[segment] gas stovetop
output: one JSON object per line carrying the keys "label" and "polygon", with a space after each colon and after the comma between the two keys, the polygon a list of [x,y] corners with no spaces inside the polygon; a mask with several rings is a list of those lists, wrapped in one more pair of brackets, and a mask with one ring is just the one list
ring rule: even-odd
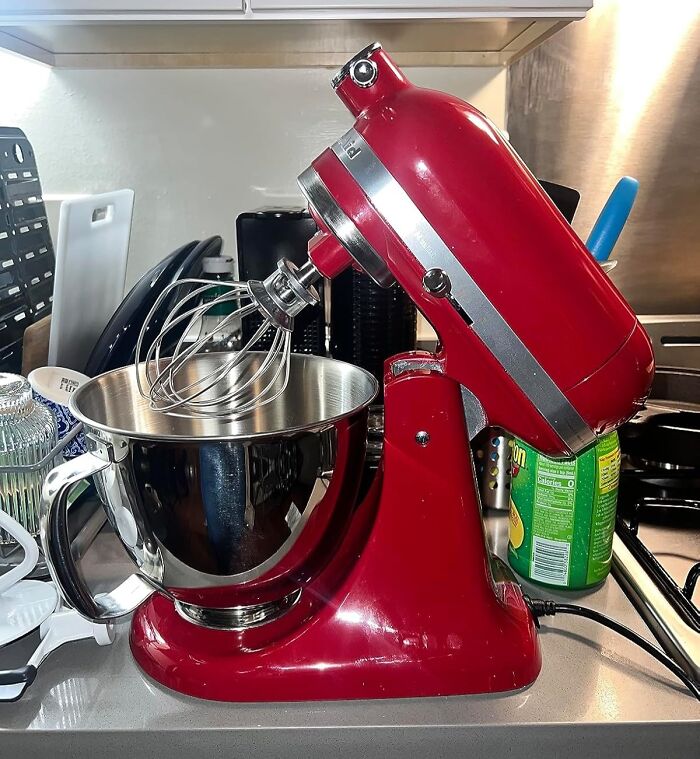
{"label": "gas stovetop", "polygon": [[[700,633],[700,613],[697,607],[700,596],[698,581],[700,574],[700,472],[651,471],[626,461],[622,471],[618,505],[617,533],[628,548],[642,564],[688,624]],[[663,536],[663,551],[658,549],[660,536]]]}
{"label": "gas stovetop", "polygon": [[[618,500],[618,513],[612,571],[663,647],[689,675],[700,681],[700,533],[700,405],[694,408],[687,401],[696,391],[691,389],[676,407],[672,397],[663,396],[660,405],[651,400],[647,411],[620,431],[623,459]],[[674,374],[673,370],[662,369],[659,375],[665,381],[671,375],[687,384],[688,378],[697,385],[700,374]]]}

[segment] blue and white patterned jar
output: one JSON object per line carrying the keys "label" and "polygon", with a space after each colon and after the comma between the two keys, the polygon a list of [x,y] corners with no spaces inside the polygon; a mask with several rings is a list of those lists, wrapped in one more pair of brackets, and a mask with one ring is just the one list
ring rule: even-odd
{"label": "blue and white patterned jar", "polygon": [[[73,370],[56,367],[42,367],[32,371],[28,378],[35,399],[49,409],[55,419],[59,439],[64,438],[78,422],[68,408],[70,397],[74,391],[89,378],[85,375]],[[82,431],[63,448],[63,455],[66,460],[74,458],[86,452],[84,436]]]}

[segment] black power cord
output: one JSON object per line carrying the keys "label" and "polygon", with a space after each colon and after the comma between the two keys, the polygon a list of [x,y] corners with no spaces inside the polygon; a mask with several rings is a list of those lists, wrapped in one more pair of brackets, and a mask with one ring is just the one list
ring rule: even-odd
{"label": "black power cord", "polygon": [[637,645],[670,670],[688,689],[694,695],[696,699],[700,700],[700,687],[676,662],[660,649],[626,626],[607,616],[592,609],[573,604],[559,603],[546,599],[533,599],[525,594],[524,599],[533,616],[539,628],[539,618],[545,616],[553,616],[557,614],[569,614],[586,618],[609,628]]}

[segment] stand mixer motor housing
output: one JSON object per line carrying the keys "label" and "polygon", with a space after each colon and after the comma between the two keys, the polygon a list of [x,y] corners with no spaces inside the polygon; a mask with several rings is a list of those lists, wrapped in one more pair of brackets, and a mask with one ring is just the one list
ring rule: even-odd
{"label": "stand mixer motor housing", "polygon": [[482,114],[468,104],[449,95],[413,86],[377,43],[350,60],[334,80],[335,91],[357,119],[353,128],[315,160],[298,180],[321,230],[310,248],[309,257],[321,275],[332,277],[349,264],[360,266],[381,285],[397,279],[435,329],[441,342],[438,357],[444,372],[478,398],[490,425],[501,426],[549,456],[568,456],[582,451],[600,435],[616,428],[643,406],[653,375],[653,354],[647,335],[630,308],[497,128]]}

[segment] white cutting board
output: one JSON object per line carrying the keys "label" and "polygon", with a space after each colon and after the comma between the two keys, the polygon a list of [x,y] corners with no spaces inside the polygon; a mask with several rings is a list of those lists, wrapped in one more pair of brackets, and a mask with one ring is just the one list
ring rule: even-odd
{"label": "white cutting board", "polygon": [[112,192],[63,201],[60,211],[56,249],[56,261],[51,328],[49,342],[48,364],[82,371],[95,343],[123,298],[134,197],[134,190],[126,189]]}

